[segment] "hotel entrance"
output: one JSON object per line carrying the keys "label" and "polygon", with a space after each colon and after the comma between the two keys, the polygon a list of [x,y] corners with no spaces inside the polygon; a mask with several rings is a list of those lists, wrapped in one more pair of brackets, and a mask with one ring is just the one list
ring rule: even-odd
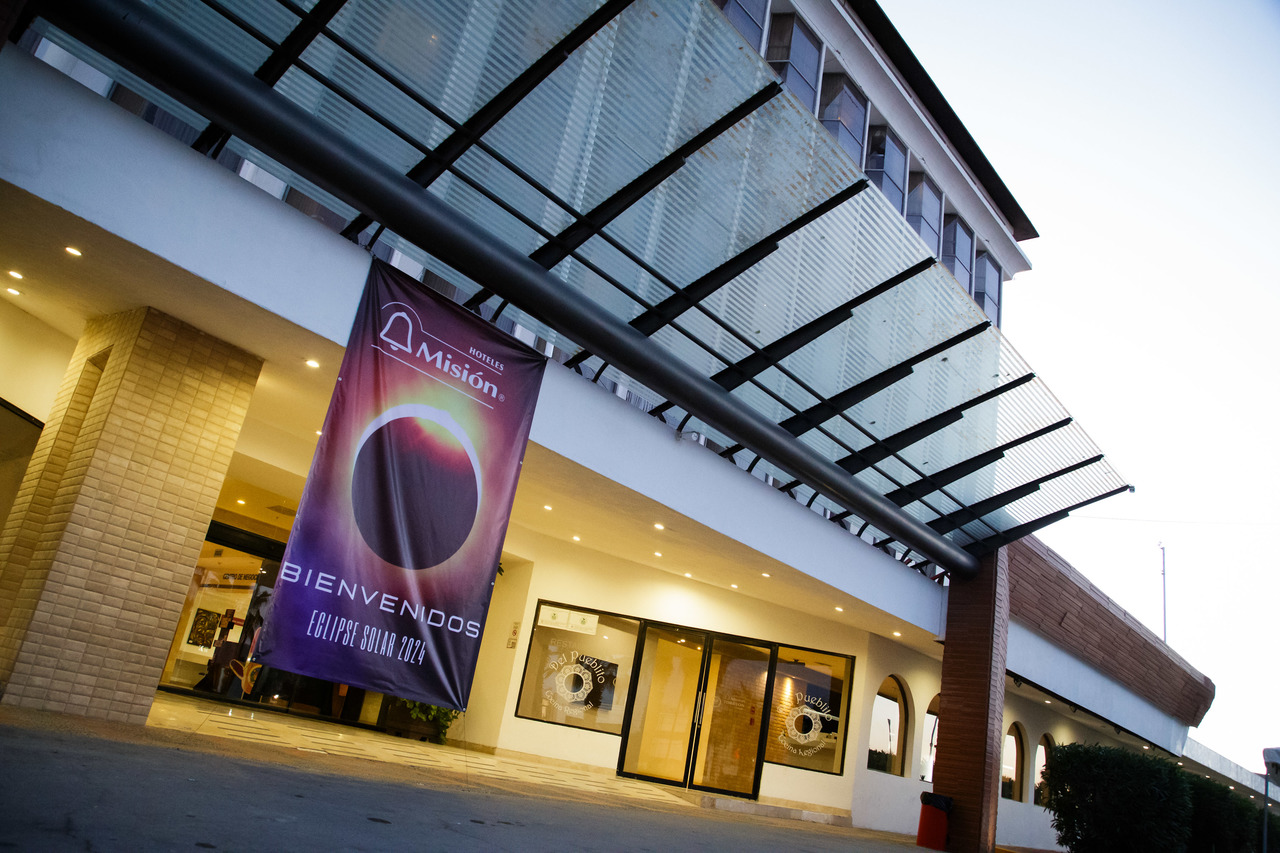
{"label": "hotel entrance", "polygon": [[638,665],[634,672],[618,769],[621,775],[713,792],[752,797],[758,796],[767,736],[766,720],[772,697],[771,673],[777,655],[774,647],[683,628],[646,624],[643,628]]}
{"label": "hotel entrance", "polygon": [[[515,716],[525,719],[619,737],[616,757],[607,758],[621,776],[740,797],[758,798],[766,764],[838,776],[843,775],[853,657],[595,610],[577,605],[538,601]],[[577,747],[586,741],[564,741]]]}

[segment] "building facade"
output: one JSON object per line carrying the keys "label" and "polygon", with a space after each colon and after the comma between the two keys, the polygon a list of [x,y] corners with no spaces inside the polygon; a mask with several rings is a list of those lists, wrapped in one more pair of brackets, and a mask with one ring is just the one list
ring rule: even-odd
{"label": "building facade", "polygon": [[[1017,243],[1035,229],[877,6],[858,2],[531,4],[352,2],[206,4],[145,14],[134,41],[93,34],[92,14],[57,3],[18,4],[0,60],[0,205],[7,213],[0,258],[17,275],[1,308],[6,447],[0,545],[0,702],[143,723],[157,686],[391,729],[405,724],[395,698],[275,670],[245,677],[371,256],[395,265],[549,355],[468,708],[448,737],[471,748],[575,762],[645,779],[833,815],[857,825],[912,833],[926,789],[955,795],[955,849],[1054,845],[1034,784],[1048,745],[1080,740],[1183,754],[1214,686],[1028,533],[1075,507],[1127,488],[999,334],[1002,288],[1029,264]],[[370,161],[409,177],[471,233],[535,262],[570,299],[620,321],[654,346],[612,332],[594,339],[573,306],[508,296],[509,280],[487,277],[441,222],[427,229],[390,183],[378,193]],[[214,47],[207,64],[166,75],[147,64],[166,45],[185,56],[184,37]],[[772,455],[751,417],[782,427],[791,443]],[[714,379],[724,398],[705,394],[680,371]],[[824,463],[860,486],[830,483]]]}

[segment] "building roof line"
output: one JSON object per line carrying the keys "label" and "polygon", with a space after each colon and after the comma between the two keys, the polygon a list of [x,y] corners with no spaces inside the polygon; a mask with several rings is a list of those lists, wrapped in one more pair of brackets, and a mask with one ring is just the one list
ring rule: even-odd
{"label": "building roof line", "polygon": [[924,108],[934,120],[1001,213],[1009,223],[1015,240],[1019,241],[1036,238],[1039,234],[1027,215],[966,127],[883,10],[874,0],[841,0],[845,7],[859,18],[872,38],[880,47]]}

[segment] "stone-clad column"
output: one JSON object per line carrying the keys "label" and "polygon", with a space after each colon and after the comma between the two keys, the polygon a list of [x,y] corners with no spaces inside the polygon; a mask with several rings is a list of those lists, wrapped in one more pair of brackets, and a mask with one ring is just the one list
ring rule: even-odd
{"label": "stone-clad column", "polygon": [[261,368],[260,359],[153,309],[142,308],[87,323],[0,539],[0,686],[3,703],[138,723],[145,721],[196,561]]}
{"label": "stone-clad column", "polygon": [[954,583],[949,586],[939,719],[939,735],[933,781],[935,792],[952,798],[948,850],[964,853],[990,853],[995,845],[997,806],[999,805],[1009,610],[1008,557],[1004,548],[983,560],[978,577],[971,581]]}

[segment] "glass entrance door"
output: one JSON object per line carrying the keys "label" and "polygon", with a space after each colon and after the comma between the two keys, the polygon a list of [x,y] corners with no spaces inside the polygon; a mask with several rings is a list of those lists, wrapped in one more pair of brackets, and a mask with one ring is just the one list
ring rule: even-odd
{"label": "glass entrance door", "polygon": [[768,678],[772,649],[718,638],[712,639],[706,658],[705,681],[691,781],[692,787],[750,796],[757,795],[764,748],[764,717],[767,711],[771,685]]}
{"label": "glass entrance door", "polygon": [[622,747],[619,773],[699,789],[755,797],[758,791],[763,754],[764,720],[771,687],[768,677],[773,649],[696,631],[646,625]]}

